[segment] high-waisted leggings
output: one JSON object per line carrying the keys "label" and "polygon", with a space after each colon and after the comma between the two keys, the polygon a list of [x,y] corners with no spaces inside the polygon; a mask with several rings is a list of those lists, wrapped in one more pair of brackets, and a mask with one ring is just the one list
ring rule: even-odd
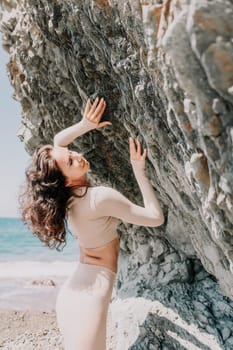
{"label": "high-waisted leggings", "polygon": [[78,262],[77,268],[61,287],[58,294],[56,302],[56,313],[58,326],[63,337],[65,350],[106,350],[106,339],[107,319],[108,307],[110,302],[116,276],[116,273],[106,267]]}

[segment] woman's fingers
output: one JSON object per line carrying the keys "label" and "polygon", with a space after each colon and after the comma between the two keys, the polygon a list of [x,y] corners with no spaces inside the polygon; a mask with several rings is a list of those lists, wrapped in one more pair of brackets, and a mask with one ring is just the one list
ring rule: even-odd
{"label": "woman's fingers", "polygon": [[138,139],[136,140],[137,148],[136,148],[134,139],[131,137],[129,138],[130,146],[130,155],[131,159],[136,159],[140,160],[141,159],[145,159],[146,157],[147,151],[145,148],[142,155],[141,154],[141,144],[139,140]]}
{"label": "woman's fingers", "polygon": [[136,148],[135,142],[134,138],[130,137],[130,158],[133,159],[139,159],[140,154],[139,154],[137,149]]}
{"label": "woman's fingers", "polygon": [[91,105],[90,98],[88,98],[85,108],[84,112],[84,116],[86,116],[88,113],[90,109]]}
{"label": "woman's fingers", "polygon": [[137,144],[137,151],[140,156],[141,154],[141,145],[139,140],[138,139],[136,140]]}
{"label": "woman's fingers", "polygon": [[106,107],[106,103],[102,97],[100,101],[99,102],[99,98],[97,97],[94,102],[92,106],[89,111],[88,110],[87,117],[88,119],[97,123],[98,123]]}
{"label": "woman's fingers", "polygon": [[92,115],[93,119],[97,118],[95,119],[97,119],[101,117],[106,107],[106,102],[102,99],[101,99],[98,106],[96,108]]}
{"label": "woman's fingers", "polygon": [[144,159],[145,159],[147,154],[147,149],[144,149],[143,156],[142,154],[143,158]]}
{"label": "woman's fingers", "polygon": [[99,101],[99,99],[97,96],[93,104],[94,105],[91,105],[90,98],[88,98],[84,113],[84,117],[93,122],[96,123],[96,128],[98,129],[108,125],[112,125],[113,124],[109,121],[105,121],[100,123],[100,120],[103,114],[106,107],[106,103],[103,97]]}
{"label": "woman's fingers", "polygon": [[133,158],[137,157],[136,156],[136,150],[134,142],[134,140],[131,136],[129,139],[130,154],[130,157]]}
{"label": "woman's fingers", "polygon": [[88,113],[87,117],[93,116],[91,115],[93,114],[98,103],[99,99],[97,96],[91,108]]}
{"label": "woman's fingers", "polygon": [[112,123],[108,121],[104,121],[106,122],[102,122],[98,124],[97,129],[101,128],[108,125],[112,125]]}

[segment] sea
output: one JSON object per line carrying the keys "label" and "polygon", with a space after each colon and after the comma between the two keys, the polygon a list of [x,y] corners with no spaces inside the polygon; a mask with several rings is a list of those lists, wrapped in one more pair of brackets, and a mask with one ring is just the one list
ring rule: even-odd
{"label": "sea", "polygon": [[[45,311],[54,310],[57,295],[61,286],[64,282],[77,266],[79,258],[79,251],[77,241],[70,233],[67,233],[67,244],[60,253],[55,249],[51,249],[38,239],[22,222],[20,218],[0,218],[0,309],[27,310],[41,310]],[[48,285],[40,283],[47,280],[52,280],[52,285]]]}

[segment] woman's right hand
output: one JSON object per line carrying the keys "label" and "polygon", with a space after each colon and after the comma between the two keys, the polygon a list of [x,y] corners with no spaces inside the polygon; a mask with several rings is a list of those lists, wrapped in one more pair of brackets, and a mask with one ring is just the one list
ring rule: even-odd
{"label": "woman's right hand", "polygon": [[[145,161],[147,154],[147,149],[144,149],[143,154],[141,148],[141,144],[139,140],[134,141],[134,139],[133,137],[129,137],[130,158],[130,161],[133,166],[138,166],[142,169],[144,170],[145,168]],[[135,142],[136,142],[136,146],[135,147]]]}
{"label": "woman's right hand", "polygon": [[92,105],[89,97],[88,99],[85,108],[84,112],[84,116],[83,118],[91,122],[96,125],[96,129],[98,129],[108,125],[112,125],[113,124],[109,121],[100,122],[102,116],[106,107],[106,103],[103,97],[99,101],[99,97],[96,97],[96,98]]}

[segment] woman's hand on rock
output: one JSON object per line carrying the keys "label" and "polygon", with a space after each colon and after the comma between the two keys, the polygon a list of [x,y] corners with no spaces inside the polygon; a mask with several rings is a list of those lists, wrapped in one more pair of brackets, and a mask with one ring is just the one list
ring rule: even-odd
{"label": "woman's hand on rock", "polygon": [[92,105],[89,97],[88,99],[85,108],[84,113],[84,117],[90,121],[96,124],[96,128],[98,129],[105,126],[110,125],[112,125],[113,124],[109,121],[100,122],[100,120],[103,114],[106,107],[106,103],[104,100],[104,98],[99,99],[97,96],[93,104]]}
{"label": "woman's hand on rock", "polygon": [[[147,149],[144,149],[143,154],[141,148],[141,144],[139,140],[134,141],[134,139],[133,137],[129,137],[129,141],[130,155],[130,159],[131,161],[138,160],[145,161],[147,153]],[[136,141],[136,145],[135,147],[135,143]]]}

